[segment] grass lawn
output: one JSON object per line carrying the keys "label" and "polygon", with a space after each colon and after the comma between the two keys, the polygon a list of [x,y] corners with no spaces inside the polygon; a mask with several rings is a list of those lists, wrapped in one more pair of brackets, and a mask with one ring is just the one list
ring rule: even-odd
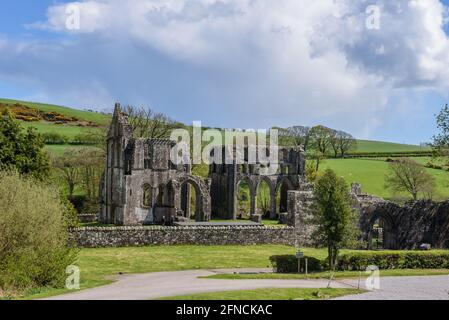
{"label": "grass lawn", "polygon": [[[186,246],[156,246],[134,247],[81,249],[78,260],[75,264],[80,268],[81,289],[107,284],[113,281],[110,277],[122,273],[138,273],[202,269],[235,268],[271,268],[269,257],[273,255],[294,254],[297,250],[292,246],[272,245],[242,246],[209,246],[190,245]],[[66,289],[41,288],[28,293],[25,298],[30,299],[65,293]],[[321,259],[325,259],[327,255],[326,249],[303,248],[305,255]],[[444,274],[447,270],[440,271],[424,270],[428,274]],[[328,273],[322,273],[319,277],[328,277]],[[412,270],[408,272],[418,272],[421,270]],[[342,254],[351,250],[342,250]],[[347,274],[343,276],[354,276],[354,274]],[[433,250],[430,252],[438,252]]]}
{"label": "grass lawn", "polygon": [[[319,279],[324,278],[329,279],[332,274],[328,271],[324,272],[316,272],[307,274],[285,274],[269,273],[247,274],[221,274],[213,275],[203,278],[222,279],[237,279],[241,280],[250,279]],[[410,276],[449,275],[449,269],[392,269],[390,270],[380,270],[380,276]],[[363,272],[361,273],[357,271],[341,271],[334,273],[333,278],[357,278],[361,275],[362,279],[368,275]]]}
{"label": "grass lawn", "polygon": [[[320,170],[331,168],[338,174],[344,177],[348,183],[357,182],[361,183],[363,192],[383,197],[388,199],[393,197],[392,193],[384,188],[384,179],[388,169],[388,163],[381,160],[355,159],[326,159]],[[432,169],[426,168],[426,170],[436,178],[437,188],[435,198],[435,200],[441,200],[449,198],[449,172],[442,170]],[[425,161],[425,159],[417,158],[419,162]]]}
{"label": "grass lawn", "polygon": [[[278,220],[262,219],[262,224],[268,226],[281,226],[279,227],[286,226],[286,225],[281,224],[280,225]],[[230,220],[220,219],[211,219],[210,222],[231,222],[240,223],[248,222],[251,220],[245,219]]]}
{"label": "grass lawn", "polygon": [[361,293],[362,291],[354,289],[342,289],[326,288],[320,289],[298,288],[269,288],[265,289],[246,290],[234,291],[212,292],[198,294],[186,295],[171,297],[167,297],[160,300],[323,300],[341,296]]}
{"label": "grass lawn", "polygon": [[[76,265],[80,268],[81,289],[102,285],[113,281],[106,277],[124,273],[137,273],[201,269],[228,268],[258,267],[262,268],[270,267],[269,256],[279,254],[294,254],[295,248],[287,246],[275,245],[243,246],[157,246],[81,249]],[[48,289],[44,288],[29,293],[25,298],[38,298],[67,292],[67,289]]]}

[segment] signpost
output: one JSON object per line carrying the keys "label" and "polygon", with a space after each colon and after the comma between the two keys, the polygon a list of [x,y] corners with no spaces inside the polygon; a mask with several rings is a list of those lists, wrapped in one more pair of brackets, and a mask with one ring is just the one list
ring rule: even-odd
{"label": "signpost", "polygon": [[[298,250],[296,254],[296,258],[298,259],[298,273],[301,273],[301,268],[300,270],[301,264],[301,259],[304,258],[304,252]],[[307,276],[308,272],[308,260],[309,259],[305,258],[305,273]]]}
{"label": "signpost", "polygon": [[303,252],[299,250],[298,252],[297,250],[296,257],[298,260],[298,273],[300,273],[300,266],[301,262],[300,264],[301,258],[305,257],[304,256],[304,252]]}

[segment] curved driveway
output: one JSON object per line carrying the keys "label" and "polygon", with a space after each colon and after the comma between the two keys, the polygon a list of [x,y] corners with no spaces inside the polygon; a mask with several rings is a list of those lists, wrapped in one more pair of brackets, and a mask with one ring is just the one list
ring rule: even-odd
{"label": "curved driveway", "polygon": [[[234,290],[246,290],[264,288],[326,288],[329,282],[325,279],[309,280],[282,280],[272,279],[234,280],[197,278],[220,273],[231,273],[235,270],[192,270],[188,271],[161,272],[118,276],[114,283],[108,285],[47,298],[58,300],[134,300],[153,299],[188,294]],[[449,275],[442,276],[380,277],[380,289],[360,294],[336,298],[342,300],[387,300],[392,299],[403,300],[442,299],[449,300]],[[358,281],[354,279],[332,281],[330,286],[334,288],[357,288]],[[238,272],[268,271],[259,269],[238,269]],[[360,283],[363,290],[364,278]]]}
{"label": "curved driveway", "polygon": [[[328,281],[324,280],[277,280],[273,279],[265,280],[236,280],[214,279],[203,279],[198,277],[211,275],[225,271],[195,270],[191,271],[160,272],[140,274],[122,275],[116,278],[117,281],[108,285],[61,295],[48,298],[48,299],[65,300],[137,300],[150,299],[196,293],[237,290],[246,290],[262,288],[323,288],[327,287]],[[334,282],[331,287],[338,288],[347,288],[348,286],[340,283]],[[242,272],[241,268],[238,272]]]}

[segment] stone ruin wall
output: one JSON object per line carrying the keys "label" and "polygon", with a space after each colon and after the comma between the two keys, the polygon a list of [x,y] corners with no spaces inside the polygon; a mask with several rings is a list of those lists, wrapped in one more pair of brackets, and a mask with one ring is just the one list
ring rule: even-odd
{"label": "stone ruin wall", "polygon": [[69,233],[69,240],[77,245],[81,247],[117,247],[132,246],[155,245],[253,245],[268,244],[291,245],[295,245],[295,229],[291,227],[263,226],[183,226],[178,227],[156,226],[128,226],[118,227],[84,227],[71,229]]}

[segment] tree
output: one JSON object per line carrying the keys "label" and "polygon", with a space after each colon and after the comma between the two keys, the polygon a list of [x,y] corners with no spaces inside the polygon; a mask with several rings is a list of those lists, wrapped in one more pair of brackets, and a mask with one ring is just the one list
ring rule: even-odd
{"label": "tree", "polygon": [[330,129],[324,126],[320,125],[311,128],[309,133],[310,137],[309,136],[310,142],[312,147],[318,151],[324,156],[326,155],[329,149],[332,136],[332,129]]}
{"label": "tree", "polygon": [[407,158],[402,158],[389,163],[389,170],[385,178],[385,184],[386,188],[390,189],[394,192],[406,192],[411,194],[414,200],[417,200],[419,193],[422,193],[424,197],[431,197],[434,191],[436,183],[434,177],[427,172],[423,166],[411,159]]}
{"label": "tree", "polygon": [[328,259],[330,268],[334,270],[336,265],[338,254],[340,249],[352,243],[358,237],[357,221],[358,223],[356,212],[352,207],[352,199],[347,185],[343,178],[337,176],[331,169],[327,169],[317,180],[314,187],[313,219],[313,222],[317,227],[313,237],[320,243],[327,246],[328,252]]}
{"label": "tree", "polygon": [[68,246],[69,241],[67,228],[73,216],[73,209],[68,208],[56,189],[46,183],[21,175],[15,171],[1,171],[0,177],[0,292],[20,292],[39,287],[63,287],[67,276],[66,267],[76,261],[77,250]]}
{"label": "tree", "polygon": [[433,136],[433,141],[432,145],[439,155],[447,155],[449,148],[449,107],[447,103],[441,110],[439,114],[436,117],[436,121],[439,132],[437,135]]}
{"label": "tree", "polygon": [[133,106],[127,106],[124,111],[128,116],[128,120],[133,130],[134,138],[140,138],[155,139],[168,138],[171,130],[175,127],[179,125],[163,113],[158,113],[154,111],[150,108],[142,108],[144,107],[137,108]]}
{"label": "tree", "polygon": [[334,153],[334,157],[337,158],[339,154],[343,158],[347,152],[351,150],[355,150],[357,147],[357,143],[355,138],[350,134],[343,131],[335,130],[331,130],[330,144]]}
{"label": "tree", "polygon": [[92,202],[98,202],[99,196],[99,187],[102,173],[104,169],[105,155],[103,150],[96,149],[92,148],[85,148],[80,150],[81,154],[81,158],[83,159],[80,163],[80,171],[82,179],[82,185],[85,193],[88,199]]}
{"label": "tree", "polygon": [[449,144],[449,107],[447,103],[440,111],[438,115],[436,116],[437,128],[438,128],[440,132],[436,135],[433,137],[434,143],[434,145],[441,146],[448,146]]}
{"label": "tree", "polygon": [[82,183],[81,167],[85,160],[82,150],[74,149],[69,149],[64,152],[62,156],[55,155],[51,158],[52,166],[57,169],[61,172],[61,176],[67,186],[67,191],[69,199],[73,198],[73,194],[76,186]]}
{"label": "tree", "polygon": [[305,152],[306,151],[307,151],[309,146],[310,140],[310,129],[309,127],[301,126],[294,126],[284,129],[280,129],[279,132],[282,138],[286,140],[295,146],[302,146]]}
{"label": "tree", "polygon": [[0,117],[0,170],[11,169],[15,168],[19,173],[32,176],[41,179],[49,175],[49,163],[48,158],[43,149],[44,143],[42,136],[37,133],[36,129],[30,127],[25,131],[18,121],[14,120],[13,116],[7,109]]}

